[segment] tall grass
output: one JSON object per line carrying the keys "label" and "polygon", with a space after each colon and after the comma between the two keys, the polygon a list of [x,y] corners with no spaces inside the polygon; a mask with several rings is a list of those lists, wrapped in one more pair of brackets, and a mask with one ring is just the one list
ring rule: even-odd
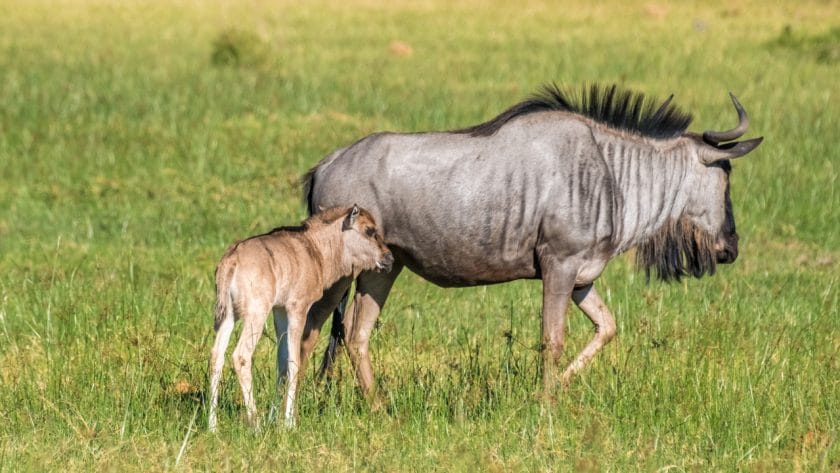
{"label": "tall grass", "polygon": [[[337,5],[292,3],[35,1],[10,0],[0,21],[0,470],[322,469],[431,470],[836,470],[840,467],[838,269],[838,115],[837,8],[831,2],[702,2],[673,5],[617,2],[548,4],[423,2],[400,4],[357,1]],[[487,118],[547,82],[615,81],[660,97],[674,92],[678,103],[695,114],[694,130],[730,128],[735,119],[725,92],[733,90],[751,115],[751,134],[767,137],[758,151],[734,165],[733,198],[743,245],[740,259],[713,278],[671,285],[647,284],[624,257],[611,264],[598,286],[618,319],[619,336],[552,407],[537,402],[540,284],[527,282],[460,290],[441,290],[406,272],[398,281],[372,342],[374,365],[387,402],[384,411],[373,412],[358,398],[347,362],[331,390],[307,377],[300,400],[300,426],[291,432],[271,423],[259,433],[245,428],[237,383],[229,371],[222,388],[219,435],[207,434],[204,401],[207,357],[212,334],[213,266],[229,241],[303,218],[297,177],[327,153],[378,129],[415,131],[464,127]],[[269,331],[257,351],[255,381],[263,414],[276,401],[272,363],[275,344]],[[566,361],[584,346],[592,332],[584,316],[570,314]]]}

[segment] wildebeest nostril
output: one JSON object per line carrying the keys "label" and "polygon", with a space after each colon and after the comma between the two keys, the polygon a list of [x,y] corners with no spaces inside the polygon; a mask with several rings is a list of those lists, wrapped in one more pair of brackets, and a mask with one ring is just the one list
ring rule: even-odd
{"label": "wildebeest nostril", "polygon": [[729,264],[734,263],[738,256],[738,252],[737,247],[728,247],[723,250],[717,253],[717,263],[722,264]]}

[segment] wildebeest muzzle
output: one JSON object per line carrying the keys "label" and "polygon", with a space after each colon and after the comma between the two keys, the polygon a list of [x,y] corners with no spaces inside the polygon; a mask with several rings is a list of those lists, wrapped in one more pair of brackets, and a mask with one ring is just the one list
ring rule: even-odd
{"label": "wildebeest muzzle", "polygon": [[736,232],[734,234],[723,237],[721,243],[717,249],[716,254],[716,262],[719,264],[731,264],[738,258],[738,245],[739,237]]}

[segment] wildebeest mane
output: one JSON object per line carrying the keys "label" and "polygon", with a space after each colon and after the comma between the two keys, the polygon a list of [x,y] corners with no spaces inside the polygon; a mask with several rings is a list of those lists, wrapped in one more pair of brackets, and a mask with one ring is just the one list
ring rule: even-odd
{"label": "wildebeest mane", "polygon": [[467,128],[454,131],[475,136],[489,136],[495,133],[510,120],[528,114],[544,111],[565,111],[579,114],[614,128],[624,130],[657,139],[667,139],[677,137],[685,132],[692,120],[691,114],[682,111],[676,106],[670,103],[670,98],[658,105],[656,100],[651,99],[640,93],[620,88],[615,84],[604,86],[597,84],[582,87],[579,93],[568,92],[553,83],[544,85],[539,91],[527,99],[511,107],[489,121]]}
{"label": "wildebeest mane", "polygon": [[717,260],[714,248],[715,237],[701,229],[687,218],[682,218],[667,224],[655,234],[636,248],[636,264],[645,270],[648,281],[654,269],[658,279],[664,281],[679,280],[684,276],[690,275],[699,278],[706,274],[711,275],[715,273]]}

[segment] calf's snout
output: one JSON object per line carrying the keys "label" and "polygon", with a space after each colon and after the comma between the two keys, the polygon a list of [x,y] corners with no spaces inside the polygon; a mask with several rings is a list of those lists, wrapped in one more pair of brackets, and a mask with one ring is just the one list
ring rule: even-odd
{"label": "calf's snout", "polygon": [[392,253],[389,251],[384,253],[382,258],[377,264],[380,270],[387,272],[390,272],[392,268],[394,262],[394,258]]}

